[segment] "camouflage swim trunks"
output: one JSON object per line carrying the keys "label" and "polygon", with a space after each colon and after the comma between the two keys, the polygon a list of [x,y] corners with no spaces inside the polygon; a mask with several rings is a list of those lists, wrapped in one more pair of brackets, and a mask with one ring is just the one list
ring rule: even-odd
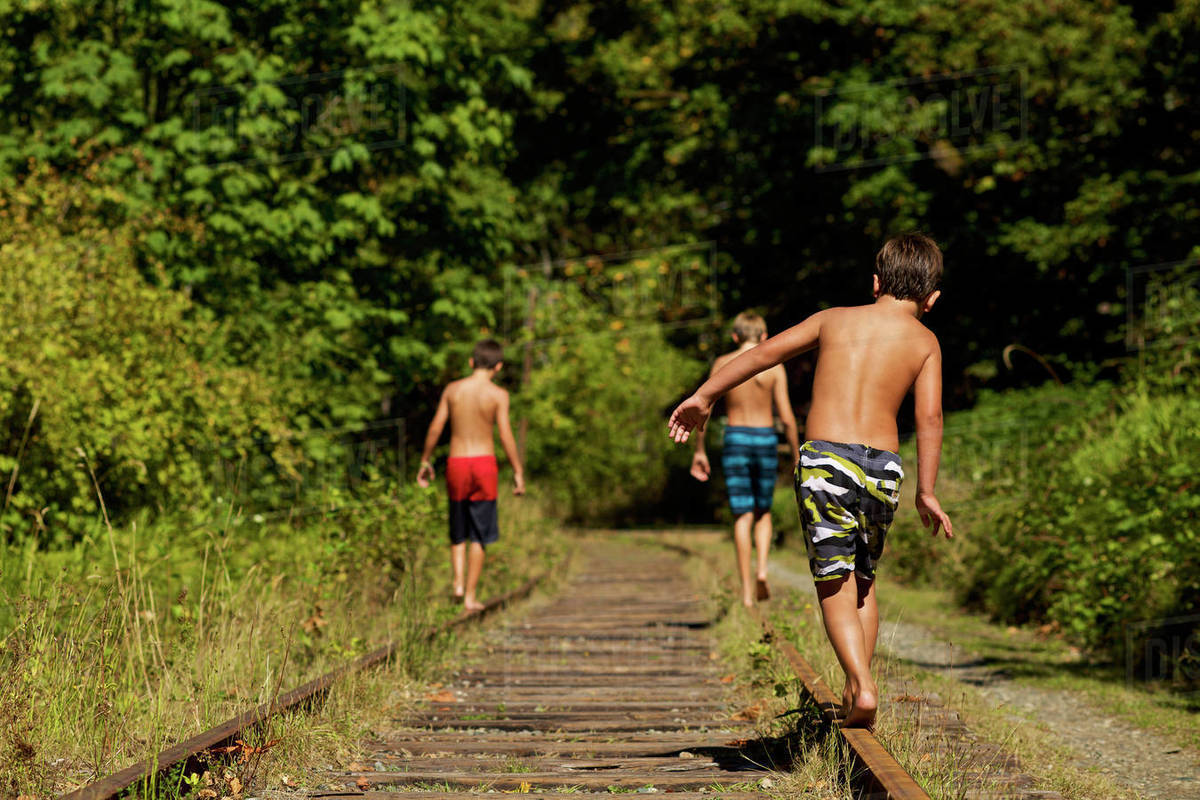
{"label": "camouflage swim trunks", "polygon": [[863,445],[810,440],[800,448],[800,461],[795,472],[795,488],[801,523],[805,535],[811,570],[816,581],[826,581],[854,574],[865,580],[874,580],[876,564],[882,553],[885,538],[899,501],[899,487],[904,475],[900,456],[896,453]]}

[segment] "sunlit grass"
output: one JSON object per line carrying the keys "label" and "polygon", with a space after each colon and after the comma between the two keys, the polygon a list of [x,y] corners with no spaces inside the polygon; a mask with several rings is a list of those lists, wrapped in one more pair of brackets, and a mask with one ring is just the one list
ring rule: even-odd
{"label": "sunlit grass", "polygon": [[[285,716],[246,737],[247,749],[274,742],[233,767],[233,776],[247,787],[256,777],[278,787],[281,773],[286,777],[323,758],[333,763],[364,731],[364,707],[396,713],[413,700],[416,683],[455,649],[453,641],[431,641],[422,634],[432,622],[450,618],[459,610],[450,599],[444,524],[429,503],[394,501],[274,526],[236,524],[185,531],[165,525],[102,530],[70,552],[52,554],[10,549],[0,554],[0,579],[8,596],[8,620],[0,630],[0,666],[9,677],[0,683],[0,795],[49,795],[113,772],[251,708],[389,641],[399,645],[395,661],[385,669],[338,684],[318,715]],[[485,599],[515,586],[560,557],[563,549],[534,501],[504,502],[505,539],[491,549],[480,592]],[[176,784],[193,776],[169,775]],[[208,779],[226,780],[216,768]]]}

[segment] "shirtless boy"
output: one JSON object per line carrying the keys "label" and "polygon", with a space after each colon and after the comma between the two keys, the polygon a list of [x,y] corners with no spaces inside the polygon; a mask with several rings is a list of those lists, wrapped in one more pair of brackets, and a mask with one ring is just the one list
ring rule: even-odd
{"label": "shirtless boy", "polygon": [[493,426],[497,428],[504,451],[514,471],[514,495],[524,494],[523,472],[509,420],[509,394],[492,381],[502,366],[502,347],[491,339],[476,343],[470,362],[473,375],[447,384],[427,433],[417,483],[426,489],[435,477],[431,457],[447,421],[451,424],[450,452],[446,467],[446,477],[449,499],[449,524],[454,594],[462,598],[465,610],[478,610],[484,607],[477,599],[476,592],[484,561],[484,547],[498,540],[499,531],[496,506],[498,469],[494,453]]}
{"label": "shirtless boy", "polygon": [[[735,517],[734,538],[742,589],[742,603],[748,607],[770,596],[767,580],[768,553],[773,534],[771,512],[778,468],[777,436],[773,424],[773,406],[783,424],[794,464],[798,458],[798,432],[788,393],[786,375],[783,365],[776,365],[729,391],[725,399],[728,423],[724,433],[722,459],[731,509]],[[755,313],[743,312],[734,319],[732,338],[738,349],[717,358],[709,375],[714,375],[727,363],[763,342],[767,336],[765,321]],[[697,480],[708,481],[711,470],[705,447],[705,437],[702,431],[698,434],[690,472]],[[757,552],[756,581],[751,580],[752,533]]]}
{"label": "shirtless boy", "polygon": [[938,300],[943,256],[934,241],[920,234],[904,234],[887,241],[876,256],[873,305],[826,309],[732,360],[671,414],[668,433],[677,443],[686,441],[692,429],[705,424],[715,400],[754,376],[814,347],[819,349],[810,411],[796,475],[796,494],[826,631],[846,676],[843,698],[844,726],[872,726],[878,705],[877,688],[870,671],[879,623],[873,577],[898,500],[902,471],[896,416],[907,391],[914,391],[918,452],[916,506],[923,523],[937,536],[940,527],[950,539],[952,524],[934,494],[942,440],[941,355],[936,336],[918,321]]}

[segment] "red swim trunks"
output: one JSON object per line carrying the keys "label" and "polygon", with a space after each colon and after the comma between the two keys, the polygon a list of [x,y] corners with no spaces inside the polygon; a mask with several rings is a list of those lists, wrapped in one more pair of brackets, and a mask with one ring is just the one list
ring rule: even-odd
{"label": "red swim trunks", "polygon": [[496,502],[498,488],[498,468],[494,454],[481,456],[449,457],[446,466],[446,479],[449,498],[449,530],[451,544],[458,544],[469,541],[486,545],[497,541],[499,536]]}

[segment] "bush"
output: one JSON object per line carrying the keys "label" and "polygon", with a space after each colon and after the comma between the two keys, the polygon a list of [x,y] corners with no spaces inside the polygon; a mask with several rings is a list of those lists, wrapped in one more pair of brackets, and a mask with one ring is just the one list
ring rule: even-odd
{"label": "bush", "polygon": [[[161,213],[117,222],[109,212],[121,193],[79,180],[65,181],[41,167],[24,179],[0,185],[0,254],[9,277],[0,284],[0,306],[6,313],[0,336],[0,426],[9,444],[0,462],[8,483],[1,519],[5,538],[29,534],[60,541],[76,537],[93,522],[97,508],[94,478],[114,516],[195,501],[204,495],[207,477],[199,456],[222,441],[279,436],[285,429],[270,387],[254,372],[228,365],[220,354],[221,328],[196,316],[186,296],[150,284],[141,274],[135,252],[138,242],[153,231],[187,226]],[[152,262],[141,265],[151,275],[162,266]]]}
{"label": "bush", "polygon": [[[541,289],[541,301],[528,329],[533,367],[530,380],[515,400],[520,415],[528,421],[527,461],[531,472],[551,481],[567,515],[577,518],[610,518],[638,504],[657,504],[672,465],[684,465],[688,454],[666,437],[666,419],[675,400],[703,375],[703,365],[669,344],[665,326],[655,317],[640,320],[620,314],[590,291],[586,280],[572,280],[568,277]],[[600,282],[610,287],[631,284],[625,296],[646,297],[660,276],[658,263],[646,260],[613,267]]]}

